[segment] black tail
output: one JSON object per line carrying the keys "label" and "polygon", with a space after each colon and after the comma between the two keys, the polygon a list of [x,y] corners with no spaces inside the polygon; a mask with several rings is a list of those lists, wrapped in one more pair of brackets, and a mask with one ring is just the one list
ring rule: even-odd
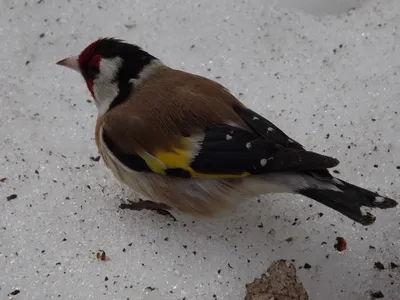
{"label": "black tail", "polygon": [[297,191],[298,193],[315,200],[341,213],[351,219],[363,225],[369,225],[375,222],[375,216],[368,212],[362,211],[363,207],[386,209],[395,207],[398,203],[394,200],[380,195],[376,193],[356,186],[339,179],[334,178],[326,182],[319,188],[318,184],[313,186],[305,187]]}

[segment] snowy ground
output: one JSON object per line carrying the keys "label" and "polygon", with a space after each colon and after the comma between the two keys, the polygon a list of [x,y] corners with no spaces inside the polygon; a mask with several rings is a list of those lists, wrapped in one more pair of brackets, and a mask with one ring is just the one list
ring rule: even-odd
{"label": "snowy ground", "polygon": [[[213,78],[224,84],[246,104],[258,110],[308,148],[334,155],[341,160],[338,170],[342,178],[400,199],[400,161],[400,4],[398,0],[374,1],[297,1],[293,8],[290,1],[240,0],[173,1],[108,1],[80,0],[58,1],[22,1],[0,0],[0,37],[2,44],[0,55],[0,178],[7,178],[0,185],[0,299],[7,299],[7,294],[19,288],[15,299],[126,299],[165,300],[244,299],[245,285],[266,271],[270,263],[278,259],[294,259],[298,274],[311,299],[369,299],[370,291],[381,291],[386,299],[397,299],[400,292],[400,268],[390,268],[390,262],[400,265],[400,209],[377,213],[377,222],[368,229],[355,224],[331,210],[302,197],[275,195],[252,201],[229,217],[209,223],[178,216],[178,222],[151,212],[122,211],[118,207],[121,199],[135,198],[129,191],[123,191],[103,164],[90,159],[97,156],[93,135],[96,112],[81,78],[75,73],[55,65],[59,59],[77,53],[99,36],[115,36],[140,45],[172,66]],[[348,249],[340,254],[333,248],[337,235],[347,239]],[[99,261],[95,255],[101,248],[110,261]],[[384,270],[374,268],[374,262],[383,262]],[[14,193],[17,199],[6,200]],[[310,263],[311,269],[301,268]],[[293,242],[284,241],[292,236]]]}

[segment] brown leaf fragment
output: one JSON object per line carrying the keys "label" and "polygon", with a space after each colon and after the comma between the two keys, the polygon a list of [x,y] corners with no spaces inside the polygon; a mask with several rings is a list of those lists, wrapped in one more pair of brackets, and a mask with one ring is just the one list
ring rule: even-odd
{"label": "brown leaf fragment", "polygon": [[384,298],[384,296],[382,292],[380,291],[373,291],[372,293],[371,291],[371,296],[373,299],[377,299]]}
{"label": "brown leaf fragment", "polygon": [[334,247],[337,251],[341,252],[347,249],[347,243],[345,239],[341,237],[338,237],[336,238],[337,242],[334,246]]}
{"label": "brown leaf fragment", "polygon": [[13,291],[8,294],[8,297],[13,296],[15,296],[19,294],[20,292],[21,291],[17,289]]}
{"label": "brown leaf fragment", "polygon": [[307,293],[297,276],[295,266],[291,262],[288,266],[285,260],[280,260],[271,264],[271,265],[266,272],[270,275],[262,274],[261,278],[257,278],[251,283],[246,285],[247,291],[245,298],[245,300],[269,300],[273,299],[286,300],[308,300],[309,298]]}
{"label": "brown leaf fragment", "polygon": [[106,255],[105,251],[101,250],[98,253],[97,251],[96,257],[98,260],[103,261],[108,261],[110,260]]}
{"label": "brown leaf fragment", "polygon": [[374,264],[374,268],[380,270],[384,270],[385,268],[383,264],[384,263],[382,263],[378,261],[379,262],[375,262]]}
{"label": "brown leaf fragment", "polygon": [[16,194],[12,194],[12,195],[7,196],[6,200],[7,198],[7,201],[9,201],[13,200],[17,198],[17,195]]}

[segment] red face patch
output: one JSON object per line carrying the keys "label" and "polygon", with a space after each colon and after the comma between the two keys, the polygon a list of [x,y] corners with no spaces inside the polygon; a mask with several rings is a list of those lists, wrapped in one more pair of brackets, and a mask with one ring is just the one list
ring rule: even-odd
{"label": "red face patch", "polygon": [[79,56],[78,61],[81,64],[87,63],[90,60],[94,53],[95,47],[98,41],[95,41],[90,44],[83,50]]}
{"label": "red face patch", "polygon": [[100,67],[101,55],[97,54],[98,55],[94,55],[91,59],[90,58],[89,65],[93,67],[97,67],[98,70]]}
{"label": "red face patch", "polygon": [[[88,46],[83,50],[79,56],[78,61],[81,67],[85,69],[87,71],[83,73],[85,74],[90,74],[90,70],[94,70],[94,73],[98,72],[100,68],[101,55],[95,53],[97,41],[95,41]],[[89,90],[93,97],[94,98],[95,98],[93,88],[93,78],[90,76],[85,76],[87,86]],[[89,73],[88,72],[89,69]]]}

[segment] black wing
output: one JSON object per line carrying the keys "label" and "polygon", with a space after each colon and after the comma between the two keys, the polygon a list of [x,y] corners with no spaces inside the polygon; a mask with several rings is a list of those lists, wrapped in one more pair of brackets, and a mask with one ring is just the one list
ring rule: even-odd
{"label": "black wing", "polygon": [[248,108],[243,106],[238,106],[234,108],[236,112],[246,123],[252,130],[267,139],[274,142],[279,145],[284,147],[298,149],[304,149],[302,145],[289,137],[281,130],[274,124],[255,112]]}
{"label": "black wing", "polygon": [[261,116],[245,107],[236,108],[237,112],[250,128],[243,128],[225,124],[207,127],[204,131],[192,133],[188,136],[181,136],[181,148],[166,150],[154,150],[150,153],[125,153],[115,145],[104,130],[103,135],[104,142],[115,156],[128,167],[138,172],[152,172],[162,175],[188,178],[192,177],[227,178],[240,177],[271,172],[300,171],[314,171],[322,177],[330,174],[325,170],[335,166],[339,163],[336,159],[305,150],[299,143],[291,139],[276,126]]}

